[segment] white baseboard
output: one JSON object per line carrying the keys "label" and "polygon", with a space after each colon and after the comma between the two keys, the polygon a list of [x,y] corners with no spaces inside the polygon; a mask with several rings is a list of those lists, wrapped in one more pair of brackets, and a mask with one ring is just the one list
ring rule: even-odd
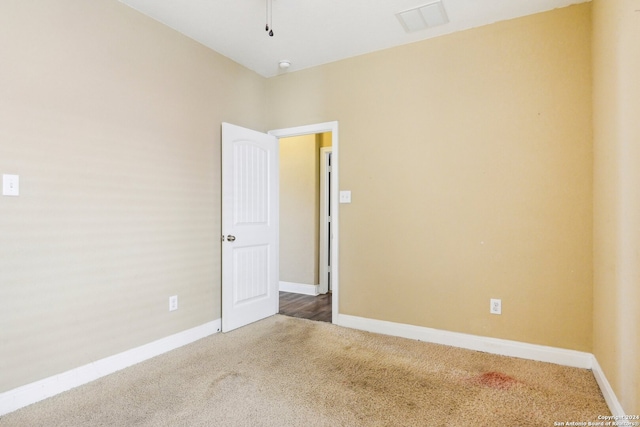
{"label": "white baseboard", "polygon": [[221,320],[218,319],[199,326],[158,340],[150,343],[88,364],[57,375],[34,382],[0,394],[0,416],[74,388],[133,365],[219,332],[221,327]]}
{"label": "white baseboard", "polygon": [[279,290],[285,292],[295,293],[315,296],[319,295],[319,285],[315,285],[296,283],[292,282],[280,281],[279,284]]}
{"label": "white baseboard", "polygon": [[592,369],[593,355],[589,353],[506,340],[434,329],[430,328],[339,314],[337,324],[343,326],[367,331],[413,339],[426,342],[446,345],[500,355],[553,363],[568,366],[588,369]]}
{"label": "white baseboard", "polygon": [[592,370],[594,376],[613,415],[621,416],[625,415],[624,411],[597,360],[593,354],[584,352],[507,340],[446,331],[429,328],[353,316],[338,313],[336,324],[340,326],[388,335],[479,351],[500,355],[539,361],[579,368]]}
{"label": "white baseboard", "polygon": [[[622,417],[625,413],[595,356],[589,353],[506,340],[459,333],[341,314],[337,314],[337,320],[334,324],[355,329],[412,339],[501,355],[540,361],[586,369],[591,369],[612,414]],[[221,319],[217,320],[124,352],[0,394],[0,416],[74,388],[133,365],[219,332],[221,327]]]}
{"label": "white baseboard", "polygon": [[611,412],[615,416],[624,416],[626,415],[611,386],[606,377],[595,356],[593,356],[593,364],[592,371],[597,382]]}

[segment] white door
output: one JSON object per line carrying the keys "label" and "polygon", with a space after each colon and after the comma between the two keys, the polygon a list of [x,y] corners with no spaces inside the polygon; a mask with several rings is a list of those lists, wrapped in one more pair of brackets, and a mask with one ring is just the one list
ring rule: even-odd
{"label": "white door", "polygon": [[222,331],[226,332],[275,314],[278,310],[279,297],[279,163],[278,142],[276,137],[226,123],[222,123],[222,130]]}

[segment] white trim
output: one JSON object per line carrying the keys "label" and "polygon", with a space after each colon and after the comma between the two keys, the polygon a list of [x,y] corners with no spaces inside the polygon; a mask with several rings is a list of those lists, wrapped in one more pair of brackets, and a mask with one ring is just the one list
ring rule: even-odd
{"label": "white trim", "polygon": [[593,362],[592,371],[608,406],[613,416],[622,416],[626,415],[611,386],[606,377],[595,356],[593,356]]}
{"label": "white trim", "polygon": [[281,281],[279,283],[279,290],[285,292],[316,296],[319,295],[319,285],[314,285],[298,283]]}
{"label": "white trim", "polygon": [[320,200],[319,207],[319,265],[319,292],[326,293],[329,291],[329,286],[330,260],[328,255],[330,252],[330,244],[331,240],[327,235],[330,229],[330,211],[328,215],[326,209],[330,202],[330,183],[327,178],[330,174],[330,168],[329,161],[332,151],[332,147],[321,147],[319,155],[320,170],[319,181],[319,196]]}
{"label": "white trim", "polygon": [[331,187],[332,223],[332,257],[331,261],[332,269],[332,322],[336,324],[339,313],[339,206],[338,202],[339,188],[339,152],[338,121],[322,123],[274,130],[267,132],[279,138],[328,132],[332,132],[332,164]]}
{"label": "white trim", "polygon": [[277,129],[266,132],[278,138],[298,136],[311,134],[315,134],[327,132],[333,132],[337,129],[338,123],[336,120],[331,122],[327,122],[315,124],[298,126],[296,127]]}
{"label": "white trim", "polygon": [[552,363],[567,366],[591,370],[613,416],[625,416],[624,411],[595,356],[590,353],[495,338],[485,337],[410,325],[340,314],[334,324],[345,327],[411,339],[500,355]]}
{"label": "white trim", "polygon": [[[333,315],[339,321],[334,324],[355,329],[480,351],[501,355],[530,359],[586,369],[591,369],[613,416],[624,416],[625,413],[595,356],[588,353],[505,340],[464,334],[341,314]],[[213,321],[124,352],[0,394],[0,416],[74,388],[133,365],[219,332],[221,327],[221,318]]]}
{"label": "white trim", "polygon": [[219,332],[221,327],[221,320],[219,319],[129,350],[47,378],[5,392],[0,394],[0,416],[74,388],[146,360]]}
{"label": "white trim", "polygon": [[446,345],[494,354],[533,360],[586,369],[591,369],[593,365],[593,355],[590,353],[507,340],[446,331],[423,327],[365,318],[341,314],[338,319],[338,325],[372,332]]}

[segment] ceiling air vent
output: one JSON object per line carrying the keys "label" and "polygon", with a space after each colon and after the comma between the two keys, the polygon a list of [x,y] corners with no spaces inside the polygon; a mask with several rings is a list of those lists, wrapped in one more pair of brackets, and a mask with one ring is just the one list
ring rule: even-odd
{"label": "ceiling air vent", "polygon": [[449,22],[443,5],[441,1],[436,1],[415,8],[400,12],[396,14],[405,31],[409,33],[444,24]]}

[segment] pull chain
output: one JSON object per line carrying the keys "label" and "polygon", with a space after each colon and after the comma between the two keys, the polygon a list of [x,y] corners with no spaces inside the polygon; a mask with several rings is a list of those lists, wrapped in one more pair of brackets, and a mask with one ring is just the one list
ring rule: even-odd
{"label": "pull chain", "polygon": [[267,31],[269,36],[273,37],[274,33],[272,27],[272,0],[266,0],[266,20],[265,31]]}

